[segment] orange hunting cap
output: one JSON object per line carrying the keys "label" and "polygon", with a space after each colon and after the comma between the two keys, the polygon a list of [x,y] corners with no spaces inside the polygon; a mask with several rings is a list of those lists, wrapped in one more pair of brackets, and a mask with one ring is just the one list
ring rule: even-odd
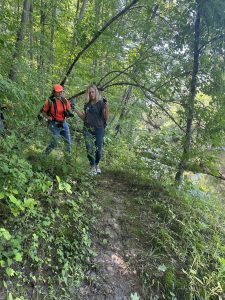
{"label": "orange hunting cap", "polygon": [[58,92],[62,92],[63,90],[63,86],[59,85],[61,84],[56,84],[54,85],[53,86],[53,91]]}

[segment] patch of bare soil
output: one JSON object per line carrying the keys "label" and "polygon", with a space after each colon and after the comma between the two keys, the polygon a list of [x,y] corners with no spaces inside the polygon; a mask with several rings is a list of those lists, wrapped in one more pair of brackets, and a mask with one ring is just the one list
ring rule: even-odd
{"label": "patch of bare soil", "polygon": [[[132,238],[125,232],[123,232],[120,224],[126,219],[126,205],[127,197],[129,197],[129,188],[108,175],[102,175],[97,178],[97,185],[96,200],[102,208],[102,210],[98,217],[98,223],[92,237],[94,251],[98,254],[92,261],[93,269],[88,273],[90,280],[82,285],[77,296],[79,300],[125,300],[132,299],[135,294],[140,296],[140,287],[136,271],[130,267],[129,260],[133,254],[135,256],[134,250],[130,249],[129,242]],[[134,297],[134,299],[139,299],[139,297]]]}

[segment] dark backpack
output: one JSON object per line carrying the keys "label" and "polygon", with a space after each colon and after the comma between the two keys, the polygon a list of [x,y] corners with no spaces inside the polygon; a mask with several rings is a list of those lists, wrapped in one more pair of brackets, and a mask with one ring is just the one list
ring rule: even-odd
{"label": "dark backpack", "polygon": [[[48,98],[48,102],[49,108],[47,112],[46,113],[49,117],[50,115],[52,105],[54,105],[55,114],[57,112],[57,108],[54,96],[52,96]],[[65,97],[61,97],[61,100],[63,104],[64,109],[64,113],[65,117],[67,116],[66,103],[66,99]],[[42,113],[44,108],[44,105],[43,105],[39,112],[37,117],[39,121],[43,120],[44,117]]]}

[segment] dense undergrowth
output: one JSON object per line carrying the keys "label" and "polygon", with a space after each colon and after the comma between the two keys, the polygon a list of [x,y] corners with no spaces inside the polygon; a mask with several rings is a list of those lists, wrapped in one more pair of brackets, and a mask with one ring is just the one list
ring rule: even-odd
{"label": "dense undergrowth", "polygon": [[135,254],[130,263],[137,269],[142,285],[144,299],[180,299],[188,300],[225,299],[225,261],[224,257],[225,243],[224,203],[221,195],[210,193],[208,185],[218,186],[218,179],[216,182],[204,181],[198,185],[191,183],[185,178],[180,186],[175,185],[172,178],[173,173],[168,174],[168,169],[164,174],[164,166],[157,165],[153,162],[147,161],[145,167],[138,157],[128,147],[124,147],[120,152],[114,146],[110,153],[118,158],[111,162],[111,169],[115,170],[115,177],[130,187],[132,196],[127,199],[127,220],[121,220],[121,224],[133,239],[131,248],[135,249]]}
{"label": "dense undergrowth", "polygon": [[0,169],[0,181],[1,185],[0,198],[0,213],[1,217],[0,232],[0,241],[1,290],[7,299],[26,299],[37,298],[58,299],[73,292],[84,278],[84,272],[87,268],[91,257],[94,253],[91,248],[91,241],[89,237],[89,227],[94,221],[94,204],[89,194],[93,190],[89,180],[82,171],[74,167],[73,161],[69,162],[63,156],[59,162],[54,156],[47,158],[37,152],[24,153],[16,135],[12,134],[1,140]]}

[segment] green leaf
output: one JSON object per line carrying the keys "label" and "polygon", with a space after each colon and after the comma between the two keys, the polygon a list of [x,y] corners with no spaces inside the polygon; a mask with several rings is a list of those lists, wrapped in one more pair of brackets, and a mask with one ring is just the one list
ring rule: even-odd
{"label": "green leaf", "polygon": [[71,194],[72,193],[71,186],[70,184],[66,183],[65,184],[65,190],[69,193]]}
{"label": "green leaf", "polygon": [[49,226],[51,223],[51,221],[50,220],[46,220],[41,223],[45,226]]}
{"label": "green leaf", "polygon": [[7,297],[7,300],[13,300],[13,297],[11,292],[10,292]]}
{"label": "green leaf", "polygon": [[34,241],[38,241],[38,235],[35,234],[35,232],[32,236]]}
{"label": "green leaf", "polygon": [[13,260],[11,258],[7,258],[7,262],[8,266],[11,266],[13,262]]}
{"label": "green leaf", "polygon": [[9,277],[13,276],[15,273],[15,271],[11,268],[6,268],[6,272]]}
{"label": "green leaf", "polygon": [[59,190],[62,191],[64,190],[63,186],[60,182],[59,184]]}
{"label": "green leaf", "polygon": [[19,194],[18,190],[14,189],[11,191],[11,192],[18,195]]}
{"label": "green leaf", "polygon": [[0,193],[0,199],[4,199],[5,195],[5,193],[1,192]]}
{"label": "green leaf", "polygon": [[31,210],[33,210],[34,206],[37,204],[36,200],[32,198],[27,198],[29,199],[24,199],[24,207],[29,208]]}
{"label": "green leaf", "polygon": [[108,242],[108,240],[107,239],[103,239],[103,243],[105,246]]}
{"label": "green leaf", "polygon": [[5,267],[5,261],[4,260],[0,260],[0,265],[1,267]]}
{"label": "green leaf", "polygon": [[4,289],[8,289],[7,283],[4,281],[3,282],[3,286],[6,288]]}
{"label": "green leaf", "polygon": [[18,252],[17,254],[16,252],[15,259],[17,262],[21,262],[22,261],[22,257],[23,255],[22,254]]}
{"label": "green leaf", "polygon": [[2,164],[1,168],[4,173],[9,173],[10,169],[9,168],[6,164]]}
{"label": "green leaf", "polygon": [[193,269],[190,269],[190,274],[195,275],[197,274],[197,271]]}
{"label": "green leaf", "polygon": [[61,181],[60,177],[56,175],[57,182],[60,183]]}
{"label": "green leaf", "polygon": [[11,235],[8,230],[7,230],[4,228],[0,228],[0,237],[2,237],[6,240],[10,240],[11,239]]}
{"label": "green leaf", "polygon": [[224,258],[220,258],[219,260],[222,265],[225,266],[225,259]]}
{"label": "green leaf", "polygon": [[17,199],[14,195],[11,194],[10,196],[9,194],[9,198],[12,203],[16,205],[15,206],[22,210],[24,210],[24,209],[21,204],[21,201]]}

